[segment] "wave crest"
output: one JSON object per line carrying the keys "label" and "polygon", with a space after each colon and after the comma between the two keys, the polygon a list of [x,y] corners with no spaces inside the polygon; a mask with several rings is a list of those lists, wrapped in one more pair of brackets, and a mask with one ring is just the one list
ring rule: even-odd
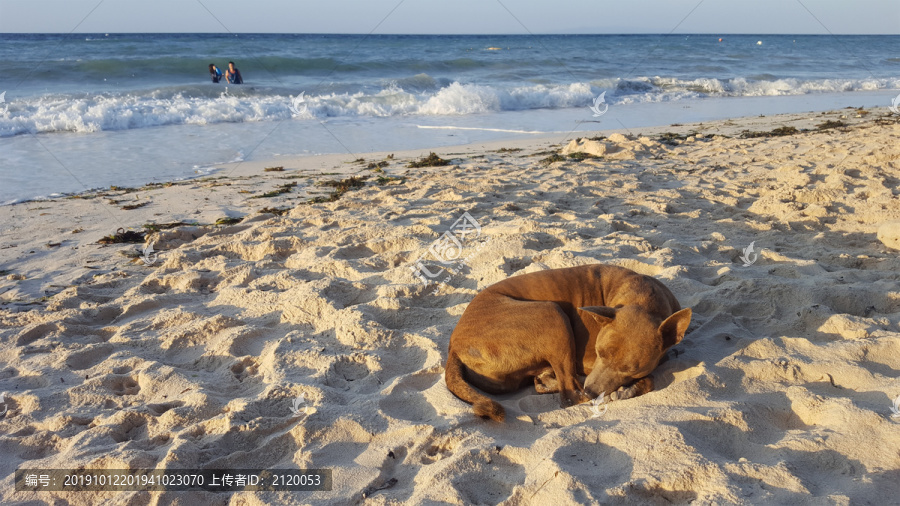
{"label": "wave crest", "polygon": [[515,86],[466,84],[433,78],[425,73],[404,79],[392,81],[373,92],[371,87],[358,87],[359,91],[334,92],[304,96],[304,107],[298,109],[292,101],[302,90],[278,90],[270,88],[230,87],[230,95],[215,85],[173,87],[115,94],[75,95],[49,95],[20,99],[7,96],[7,102],[0,107],[0,137],[27,133],[72,132],[86,133],[99,131],[133,129],[170,125],[232,123],[365,116],[382,117],[408,115],[466,115],[537,109],[587,107],[602,92],[606,91],[606,101],[611,104],[671,101],[716,96],[771,96],[834,92],[847,92],[900,88],[900,78],[798,80],[794,79],[752,79],[740,77],[726,80],[707,78],[685,80],[671,77],[640,77],[628,79],[606,79],[566,84],[526,84]]}

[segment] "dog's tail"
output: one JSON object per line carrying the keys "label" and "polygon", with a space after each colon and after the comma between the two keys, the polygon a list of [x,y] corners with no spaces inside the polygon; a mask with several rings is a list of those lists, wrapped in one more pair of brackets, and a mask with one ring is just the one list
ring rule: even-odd
{"label": "dog's tail", "polygon": [[489,418],[496,421],[501,422],[505,419],[505,410],[499,403],[476,390],[465,380],[464,376],[463,363],[455,353],[451,351],[448,358],[445,375],[446,384],[449,390],[456,396],[467,403],[472,404],[476,415],[485,418]]}

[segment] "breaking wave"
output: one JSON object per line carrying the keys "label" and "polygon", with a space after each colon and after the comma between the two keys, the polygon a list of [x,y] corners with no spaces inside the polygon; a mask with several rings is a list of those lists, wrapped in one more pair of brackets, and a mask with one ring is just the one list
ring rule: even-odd
{"label": "breaking wave", "polygon": [[685,80],[667,77],[645,77],[626,79],[610,79],[564,84],[545,84],[525,83],[516,86],[469,84],[433,79],[425,73],[383,84],[347,86],[328,92],[280,89],[272,87],[230,87],[227,93],[221,85],[180,86],[116,93],[84,94],[49,94],[18,99],[11,93],[0,107],[0,137],[31,133],[66,132],[84,133],[175,125],[194,125],[270,121],[303,121],[360,116],[382,117],[423,115],[427,116],[466,115],[538,109],[552,109],[590,106],[595,98],[605,91],[606,103],[623,104],[723,97],[798,95],[814,93],[847,92],[900,88],[900,78],[862,79],[775,79],[771,77]]}

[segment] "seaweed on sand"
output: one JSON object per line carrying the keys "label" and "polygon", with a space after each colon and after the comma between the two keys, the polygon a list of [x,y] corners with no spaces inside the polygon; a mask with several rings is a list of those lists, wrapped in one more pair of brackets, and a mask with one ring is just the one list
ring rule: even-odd
{"label": "seaweed on sand", "polygon": [[296,182],[291,182],[283,185],[277,186],[274,190],[264,193],[260,195],[249,197],[252,198],[268,198],[273,197],[287,193],[291,192],[292,190],[297,184]]}
{"label": "seaweed on sand", "polygon": [[238,223],[244,219],[241,217],[224,217],[216,220],[215,224],[220,226],[225,225],[230,225]]}
{"label": "seaweed on sand", "polygon": [[795,127],[791,126],[782,126],[774,129],[769,132],[764,132],[745,130],[742,131],[740,137],[743,138],[751,138],[774,137],[793,135],[802,132]]}
{"label": "seaweed on sand", "polygon": [[123,228],[118,228],[116,233],[102,238],[97,242],[101,244],[138,243],[143,243],[145,236],[144,232],[129,230],[127,231]]}
{"label": "seaweed on sand", "polygon": [[311,204],[316,203],[320,203],[333,202],[339,199],[343,194],[352,189],[365,186],[365,182],[368,178],[368,176],[364,176],[360,177],[356,176],[352,176],[352,177],[338,181],[339,180],[333,180],[320,182],[318,186],[329,186],[334,188],[336,190],[326,197],[322,196],[316,197],[306,202]]}
{"label": "seaweed on sand", "polygon": [[429,155],[429,156],[416,161],[411,162],[406,166],[410,168],[433,167],[450,165],[450,161],[440,158],[436,153],[432,152]]}
{"label": "seaweed on sand", "polygon": [[539,161],[541,164],[548,165],[557,162],[565,161],[567,158],[557,153],[555,153],[550,156]]}

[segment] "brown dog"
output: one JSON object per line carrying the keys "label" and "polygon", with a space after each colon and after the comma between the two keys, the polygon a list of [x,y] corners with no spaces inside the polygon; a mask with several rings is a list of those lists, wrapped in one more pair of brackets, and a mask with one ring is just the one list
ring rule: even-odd
{"label": "brown dog", "polygon": [[[647,393],[653,389],[652,372],[670,347],[681,341],[690,323],[691,308],[682,309],[673,294],[658,280],[621,267],[597,264],[536,272],[512,277],[488,287],[472,300],[451,335],[445,379],[450,392],[471,405],[478,416],[502,421],[506,415],[503,406],[471,387],[493,394],[513,392],[533,380],[538,393],[560,392],[562,407],[584,402],[607,392],[612,399],[624,399]],[[583,389],[575,375],[586,375]]]}

